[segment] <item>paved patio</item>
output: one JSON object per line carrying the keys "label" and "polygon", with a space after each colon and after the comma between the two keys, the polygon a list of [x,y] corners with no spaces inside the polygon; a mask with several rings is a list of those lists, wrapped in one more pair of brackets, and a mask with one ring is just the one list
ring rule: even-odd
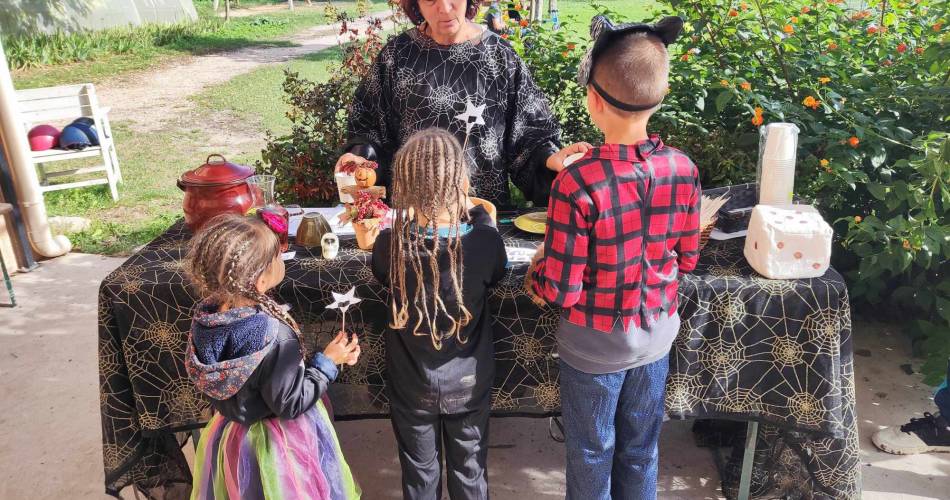
{"label": "paved patio", "polygon": [[[44,263],[35,272],[15,276],[14,285],[21,305],[15,309],[0,309],[0,399],[4,407],[0,417],[0,499],[73,499],[104,498],[98,399],[96,300],[99,282],[124,260],[84,254],[72,254]],[[870,433],[883,426],[897,424],[934,409],[929,388],[900,367],[910,359],[909,342],[891,326],[867,323],[855,318],[856,380],[865,499],[947,499],[950,492],[950,454],[901,457],[878,452],[869,441]],[[506,418],[491,420],[490,482],[492,498],[503,500],[564,498],[563,445],[549,439],[546,419]],[[367,499],[399,498],[399,471],[391,429],[387,420],[338,422],[337,429],[344,452],[362,485]],[[660,499],[720,498],[719,481],[709,451],[694,447],[689,422],[667,422],[661,442]]]}

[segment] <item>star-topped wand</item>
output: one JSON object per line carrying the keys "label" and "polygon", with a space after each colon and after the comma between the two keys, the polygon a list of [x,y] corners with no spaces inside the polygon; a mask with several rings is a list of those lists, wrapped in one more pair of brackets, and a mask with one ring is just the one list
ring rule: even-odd
{"label": "star-topped wand", "polygon": [[341,311],[342,321],[342,326],[341,331],[345,332],[345,316],[349,307],[358,303],[362,300],[355,295],[355,286],[344,294],[339,294],[331,291],[334,301],[325,308],[330,309],[338,309]]}
{"label": "star-topped wand", "polygon": [[474,105],[468,97],[466,100],[466,111],[456,116],[455,118],[464,122],[466,129],[466,136],[462,146],[462,151],[464,152],[472,130],[475,125],[485,125],[483,114],[486,105],[482,104],[478,106]]}

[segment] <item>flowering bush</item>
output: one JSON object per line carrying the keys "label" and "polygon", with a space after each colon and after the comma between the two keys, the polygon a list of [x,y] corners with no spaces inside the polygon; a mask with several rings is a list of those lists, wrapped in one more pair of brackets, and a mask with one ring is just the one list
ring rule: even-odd
{"label": "flowering bush", "polygon": [[294,72],[287,71],[283,88],[288,102],[291,106],[288,116],[292,123],[291,133],[280,137],[268,137],[268,143],[262,153],[262,161],[257,164],[258,171],[276,175],[276,189],[283,201],[313,206],[325,205],[336,201],[337,191],[332,171],[346,138],[348,110],[357,87],[369,70],[376,55],[382,47],[382,24],[378,19],[363,31],[364,38],[359,39],[360,32],[348,25],[346,14],[340,14],[337,19],[342,22],[341,35],[348,35],[349,43],[342,47],[343,57],[339,68],[331,69],[329,81],[317,83],[301,78]]}
{"label": "flowering bush", "polygon": [[353,203],[347,205],[346,220],[354,223],[372,219],[381,219],[387,216],[390,209],[387,204],[382,201],[377,197],[367,191],[359,191],[357,194]]}
{"label": "flowering bush", "polygon": [[[698,163],[705,187],[754,180],[759,126],[767,122],[789,121],[801,128],[796,193],[815,202],[834,226],[843,250],[835,252],[837,268],[845,272],[857,306],[888,304],[874,309],[902,318],[912,314],[911,333],[925,340],[931,360],[926,367],[934,377],[950,353],[950,287],[947,275],[950,259],[950,201],[947,135],[934,131],[946,131],[950,67],[950,52],[947,47],[947,2],[939,0],[908,2],[872,1],[858,10],[841,0],[669,0],[660,4],[653,18],[676,14],[688,20],[679,42],[671,47],[670,94],[650,125],[670,144],[685,150]],[[584,111],[584,90],[574,83],[574,73],[590,40],[572,40],[543,26],[531,25],[526,35],[515,32],[511,40],[556,108],[565,142],[601,140]],[[616,13],[607,13],[615,21],[624,19]]]}

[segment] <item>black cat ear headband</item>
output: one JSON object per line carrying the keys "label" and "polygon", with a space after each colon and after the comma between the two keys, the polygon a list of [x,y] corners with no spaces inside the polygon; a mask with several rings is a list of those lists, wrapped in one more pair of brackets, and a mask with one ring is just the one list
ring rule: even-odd
{"label": "black cat ear headband", "polygon": [[593,44],[582,59],[578,71],[578,83],[583,87],[590,85],[610,104],[624,111],[641,111],[651,109],[659,105],[662,101],[646,104],[635,104],[623,102],[607,93],[593,78],[591,73],[593,65],[597,57],[615,40],[623,35],[639,32],[645,32],[655,35],[667,46],[674,42],[682,30],[684,22],[682,18],[675,16],[666,17],[654,24],[636,23],[627,23],[615,25],[605,16],[599,15],[592,18],[590,31]]}

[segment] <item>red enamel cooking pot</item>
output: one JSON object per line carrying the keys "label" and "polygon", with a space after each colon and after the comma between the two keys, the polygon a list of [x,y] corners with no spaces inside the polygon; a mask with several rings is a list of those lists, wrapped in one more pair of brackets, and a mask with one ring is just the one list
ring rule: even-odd
{"label": "red enamel cooking pot", "polygon": [[213,154],[208,156],[206,163],[195,169],[186,172],[177,180],[177,185],[184,193],[183,208],[186,223],[193,232],[198,230],[205,221],[222,213],[230,212],[242,215],[248,211],[253,203],[252,194],[246,179],[254,174],[254,170],[250,167],[229,162],[221,155]]}

